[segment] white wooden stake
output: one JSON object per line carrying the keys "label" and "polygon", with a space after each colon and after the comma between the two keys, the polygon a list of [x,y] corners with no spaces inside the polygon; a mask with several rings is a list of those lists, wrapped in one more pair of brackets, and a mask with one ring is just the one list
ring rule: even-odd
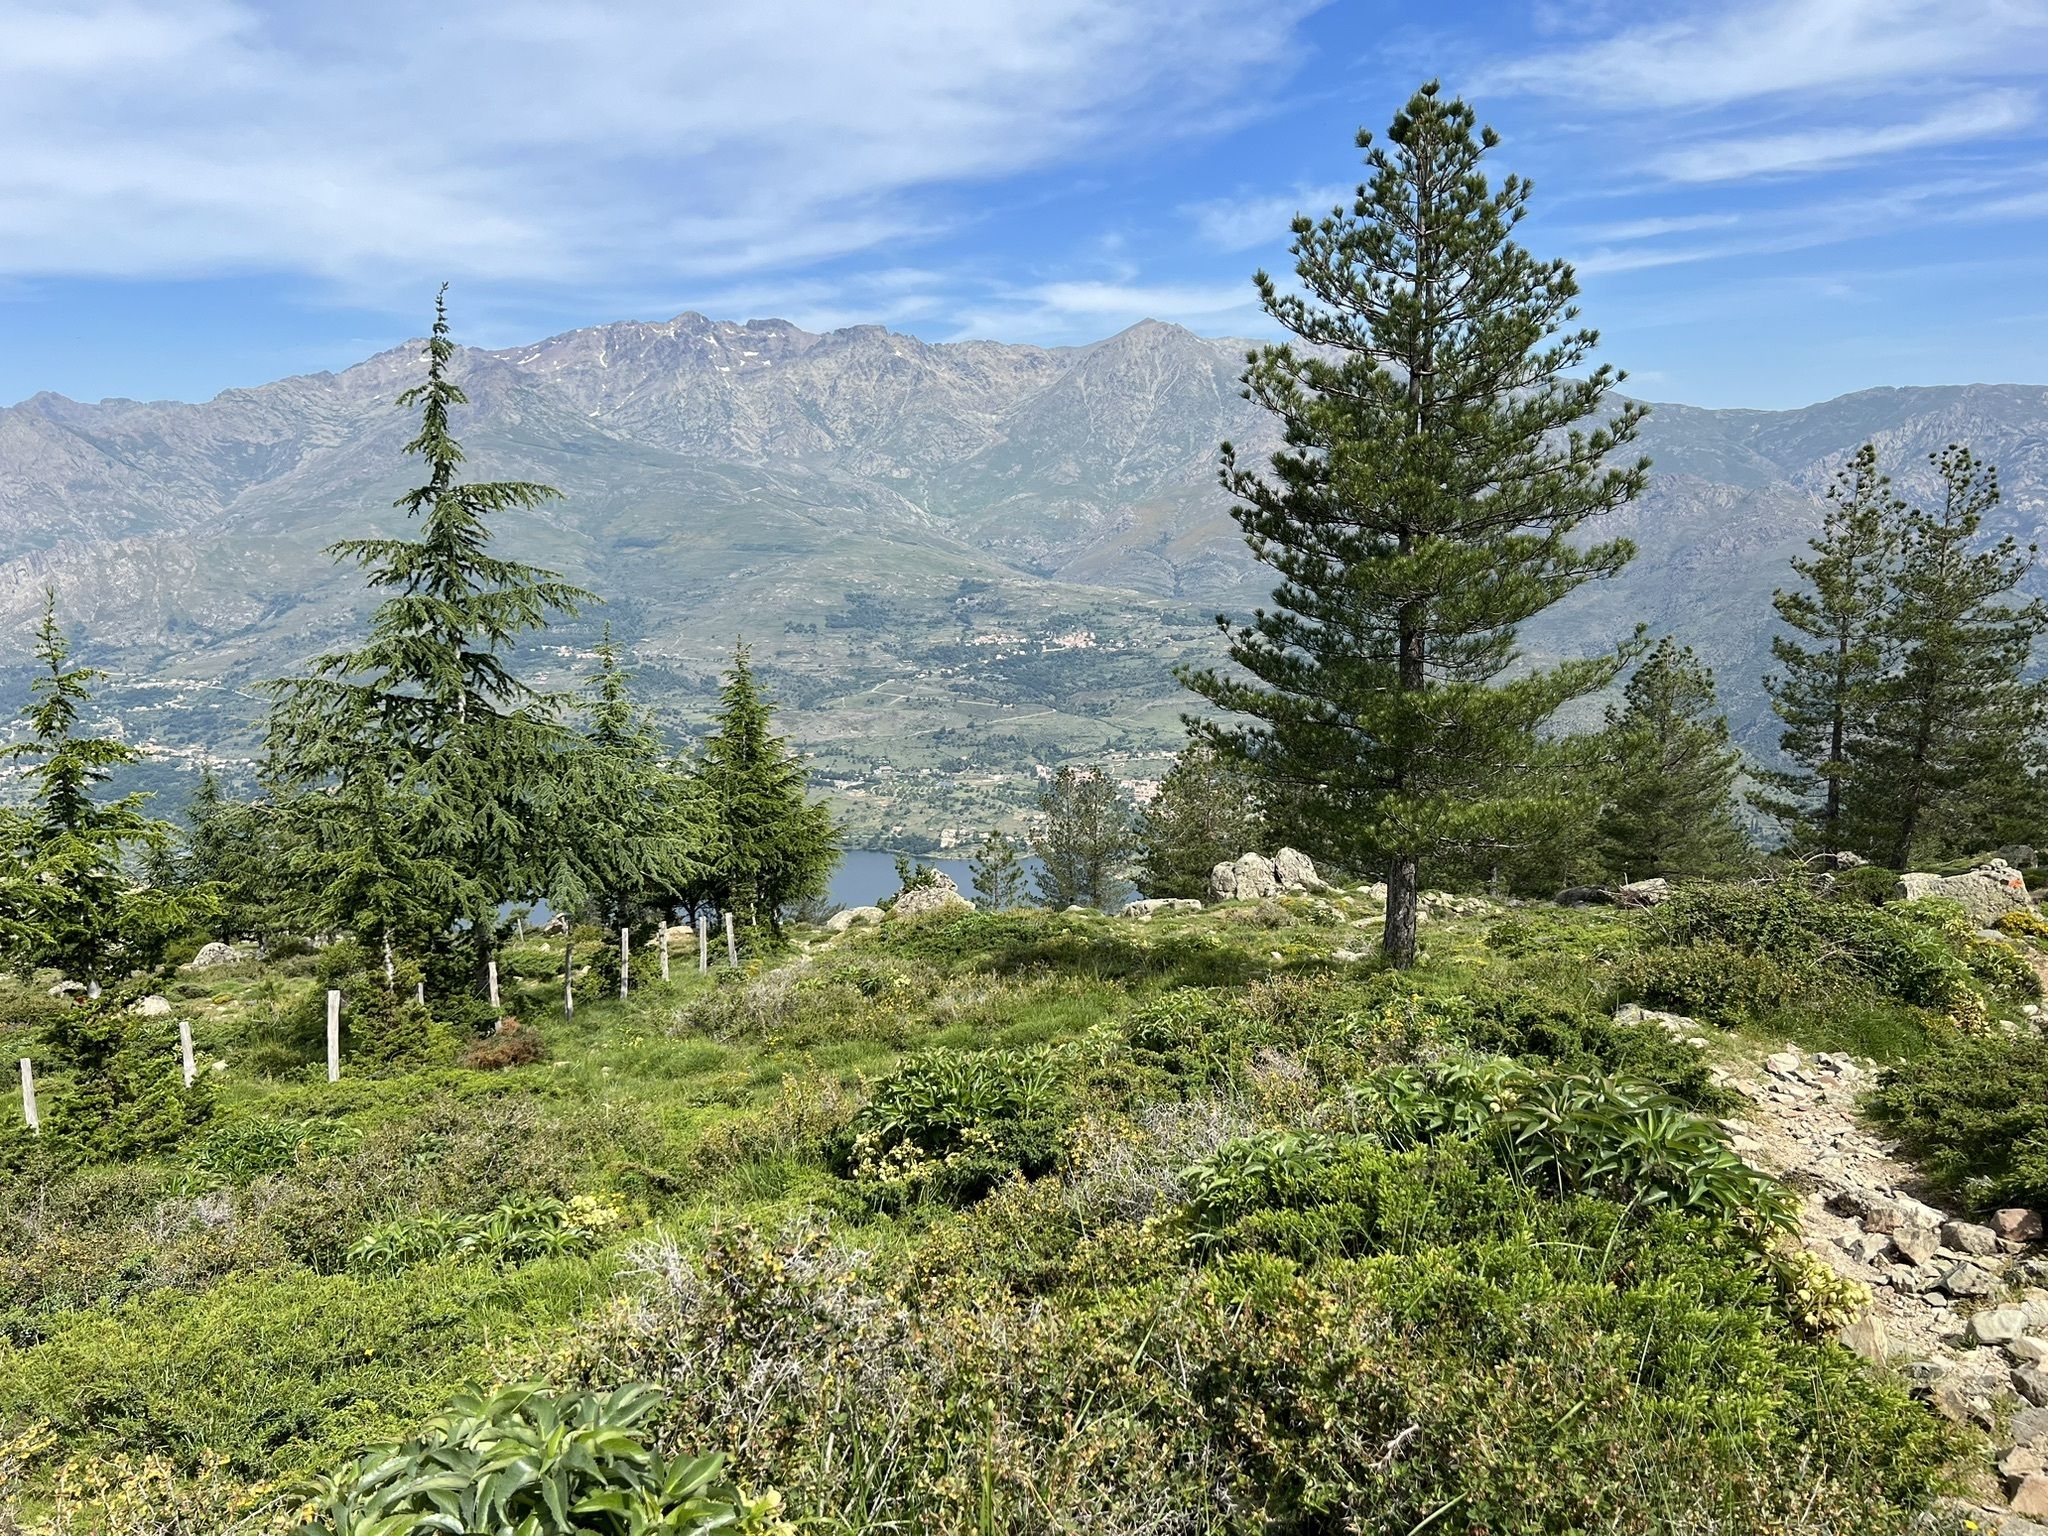
{"label": "white wooden stake", "polygon": [[423,979],[416,982],[416,1000],[419,1005],[423,1007],[426,1005],[426,998]]}
{"label": "white wooden stake", "polygon": [[668,924],[664,921],[659,930],[659,946],[661,977],[664,982],[670,981],[670,941]]}
{"label": "white wooden stake", "polygon": [[181,1018],[178,1024],[179,1040],[184,1084],[189,1089],[196,1079],[196,1068],[190,1022]]}
{"label": "white wooden stake", "polygon": [[697,933],[699,953],[699,973],[705,973],[709,970],[708,953],[708,919],[706,914],[700,911],[697,916]]}
{"label": "white wooden stake", "polygon": [[497,962],[492,959],[487,962],[487,976],[490,1004],[495,1008],[500,1007],[500,997]]}
{"label": "white wooden stake", "polygon": [[620,996],[622,1000],[628,996],[629,988],[630,956],[630,944],[629,929],[623,926],[620,931]]}
{"label": "white wooden stake", "polygon": [[329,989],[326,994],[327,1008],[327,1037],[328,1081],[337,1082],[341,1076],[340,1042],[341,992],[337,989]]}
{"label": "white wooden stake", "polygon": [[23,1106],[26,1123],[33,1132],[40,1134],[40,1122],[35,1092],[32,1066],[29,1058],[23,1057],[19,1062]]}
{"label": "white wooden stake", "polygon": [[565,1018],[573,1018],[574,1004],[572,950],[572,942],[565,937],[564,960],[564,1004]]}
{"label": "white wooden stake", "polygon": [[724,915],[724,925],[730,965],[733,969],[738,966],[736,939],[733,914],[728,910]]}

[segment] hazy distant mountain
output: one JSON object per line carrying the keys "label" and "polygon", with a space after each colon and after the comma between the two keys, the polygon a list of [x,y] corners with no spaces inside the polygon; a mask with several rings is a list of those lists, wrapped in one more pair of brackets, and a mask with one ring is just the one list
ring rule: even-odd
{"label": "hazy distant mountain", "polygon": [[[465,351],[457,371],[474,404],[458,425],[475,474],[547,480],[568,499],[502,525],[505,544],[612,599],[534,656],[532,667],[567,685],[603,618],[631,648],[651,695],[681,723],[702,716],[712,675],[737,636],[751,641],[787,704],[787,721],[844,788],[858,833],[980,824],[1023,797],[1036,763],[1166,750],[1186,701],[1169,673],[1175,660],[1214,651],[1213,613],[1250,608],[1271,584],[1245,551],[1214,475],[1218,440],[1267,450],[1273,434],[1236,391],[1245,346],[1147,322],[1089,347],[1050,349],[982,342],[931,345],[869,325],[815,336],[778,320],[729,325],[686,314],[668,323],[596,326],[508,352]],[[18,696],[23,640],[44,584],[52,585],[88,659],[116,673],[108,701],[132,735],[184,753],[251,754],[250,707],[236,689],[339,641],[365,603],[359,580],[319,554],[333,539],[399,524],[388,503],[410,481],[399,451],[410,425],[390,401],[417,373],[417,345],[344,370],[228,392],[204,404],[79,403],[44,394],[0,412],[0,688]],[[1965,439],[2003,469],[2009,525],[2032,538],[2048,501],[2048,390],[2016,385],[1870,391],[1788,413],[1657,407],[1644,444],[1658,463],[1650,496],[1609,523],[1642,551],[1622,578],[1581,593],[1530,631],[1541,652],[1600,646],[1640,620],[1696,643],[1719,667],[1731,712],[1757,746],[1770,591],[1818,520],[1820,489],[1847,452],[1872,437],[1911,492],[1927,451]]]}

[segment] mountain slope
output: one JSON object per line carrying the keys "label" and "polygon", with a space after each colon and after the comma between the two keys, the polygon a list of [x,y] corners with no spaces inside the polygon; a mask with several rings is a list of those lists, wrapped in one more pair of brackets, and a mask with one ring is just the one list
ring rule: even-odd
{"label": "mountain slope", "polygon": [[[1155,758],[1172,745],[1184,699],[1170,675],[1176,659],[1215,652],[1211,615],[1262,601],[1271,581],[1247,554],[1214,475],[1218,440],[1266,453],[1273,431],[1237,394],[1244,347],[1149,321],[1087,348],[928,343],[868,325],[817,336],[776,320],[734,324],[687,316],[583,329],[514,350],[463,352],[457,372],[474,402],[457,426],[476,474],[555,483],[567,500],[502,524],[507,549],[559,569],[612,600],[536,648],[529,665],[558,687],[572,683],[601,620],[630,646],[652,696],[680,722],[701,716],[717,666],[738,637],[754,643],[798,733],[841,787],[860,837],[984,823],[1026,797],[1038,765],[1077,755]],[[131,734],[182,754],[246,758],[254,749],[246,687],[342,640],[367,603],[358,580],[319,553],[334,539],[396,526],[409,422],[390,402],[418,371],[414,345],[344,370],[228,392],[204,404],[70,401],[43,394],[0,413],[0,629],[9,639],[0,685],[18,693],[23,639],[48,582],[90,657],[116,674],[107,704]],[[2048,503],[2048,391],[2016,385],[1869,391],[1789,413],[1657,407],[1644,438],[1657,466],[1650,495],[1603,528],[1633,537],[1641,553],[1621,578],[1580,593],[1529,629],[1532,652],[1565,654],[1608,643],[1642,619],[1695,643],[1719,668],[1732,714],[1750,746],[1769,744],[1758,681],[1767,657],[1768,595],[1815,526],[1827,476],[1858,443],[1873,437],[1909,492],[1924,485],[1919,460],[1949,439],[1967,439],[2005,471],[2007,527],[2033,538]]]}

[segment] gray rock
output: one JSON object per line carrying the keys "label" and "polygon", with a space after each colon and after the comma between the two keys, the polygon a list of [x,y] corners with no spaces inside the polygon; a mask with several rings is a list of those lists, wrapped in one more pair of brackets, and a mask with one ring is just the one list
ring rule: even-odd
{"label": "gray rock", "polygon": [[199,970],[237,963],[244,958],[242,952],[230,945],[220,941],[212,941],[202,947],[184,969]]}
{"label": "gray rock", "polygon": [[1890,1233],[1893,1250],[1902,1261],[1913,1264],[1922,1264],[1933,1258],[1939,1246],[1939,1230],[1931,1224],[1909,1222],[1901,1224]]}
{"label": "gray rock", "polygon": [[1186,911],[1200,911],[1203,907],[1203,902],[1192,898],[1151,898],[1131,901],[1121,911],[1121,916],[1148,921],[1159,912]]}
{"label": "gray rock", "polygon": [[87,993],[88,989],[84,983],[68,980],[62,980],[50,987],[47,992],[48,997],[60,1000],[67,997]]}
{"label": "gray rock", "polygon": [[1774,1076],[1785,1079],[1797,1078],[1800,1066],[1800,1059],[1797,1053],[1788,1051],[1770,1054],[1766,1057],[1763,1064],[1766,1070]]}
{"label": "gray rock", "polygon": [[951,911],[972,909],[972,903],[962,896],[952,878],[943,872],[935,872],[930,882],[901,892],[890,910],[893,917],[905,919]]}
{"label": "gray rock", "polygon": [[1964,1254],[1983,1257],[1993,1256],[2001,1252],[1998,1234],[1991,1228],[1957,1220],[1951,1220],[1942,1224],[1940,1231],[1941,1241],[1950,1248]]}
{"label": "gray rock", "polygon": [[1262,899],[1279,893],[1281,886],[1273,861],[1257,853],[1247,852],[1234,861],[1219,863],[1212,870],[1210,885],[1213,900],[1220,901],[1243,899]]}
{"label": "gray rock", "polygon": [[1283,890],[1315,892],[1327,890],[1329,885],[1319,876],[1311,859],[1299,850],[1283,847],[1274,856],[1272,861],[1276,877]]}
{"label": "gray rock", "polygon": [[1671,892],[1669,882],[1661,876],[1627,883],[1617,888],[1613,893],[1615,904],[1628,907],[1645,907],[1657,905],[1670,898]]}
{"label": "gray rock", "polygon": [[1898,899],[1908,900],[1931,896],[1958,902],[1977,926],[1991,926],[1998,917],[2008,912],[2032,910],[2032,901],[2018,870],[2000,859],[1952,878],[1922,873],[1903,874],[1894,889]]}
{"label": "gray rock", "polygon": [[1943,1275],[1940,1288],[1952,1297],[1963,1299],[1985,1298],[1997,1295],[2004,1287],[2000,1277],[1976,1264],[1967,1261],[1956,1264]]}
{"label": "gray rock", "polygon": [[2048,1364],[2048,1340],[2023,1335],[2006,1341],[2004,1346],[2007,1354],[2017,1363],[2025,1365]]}
{"label": "gray rock", "polygon": [[842,910],[829,917],[824,925],[830,933],[843,933],[855,926],[869,926],[882,922],[887,914],[879,906],[862,906]]}
{"label": "gray rock", "polygon": [[168,999],[158,994],[150,994],[141,998],[132,1006],[131,1011],[143,1017],[167,1017],[173,1012],[172,1005]]}
{"label": "gray rock", "polygon": [[2026,1365],[2012,1371],[2012,1384],[2014,1389],[2025,1401],[2034,1406],[2048,1406],[2048,1371],[2037,1365]]}
{"label": "gray rock", "polygon": [[1866,1309],[1862,1316],[1838,1330],[1836,1338],[1846,1347],[1864,1359],[1876,1364],[1883,1364],[1888,1356],[1888,1344],[1882,1320],[1873,1309]]}
{"label": "gray rock", "polygon": [[1632,1003],[1623,1005],[1612,1015],[1617,1024],[1652,1024],[1675,1036],[1688,1036],[1703,1028],[1696,1019],[1670,1012],[1650,1009]]}
{"label": "gray rock", "polygon": [[2048,1441],[2048,1408],[2038,1407],[2028,1407],[2015,1414],[2009,1427],[2012,1441],[2017,1446],[2039,1446]]}
{"label": "gray rock", "polygon": [[2035,848],[2030,845],[2014,844],[2002,847],[1997,851],[1996,858],[2009,865],[2021,869],[2036,867],[2038,861]]}
{"label": "gray rock", "polygon": [[2025,1333],[2028,1325],[2024,1309],[2013,1306],[1987,1308],[1972,1315],[1966,1325],[1966,1335],[1973,1342],[1981,1344],[2005,1344],[2018,1339]]}
{"label": "gray rock", "polygon": [[1553,899],[1556,905],[1567,907],[1579,907],[1615,904],[1614,892],[1608,888],[1596,886],[1572,886],[1560,890]]}

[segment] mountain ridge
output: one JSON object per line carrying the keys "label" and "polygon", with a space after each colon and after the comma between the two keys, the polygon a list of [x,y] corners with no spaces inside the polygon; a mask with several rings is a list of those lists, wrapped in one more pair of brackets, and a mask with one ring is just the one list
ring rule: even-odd
{"label": "mountain ridge", "polygon": [[[1153,777],[1189,703],[1170,676],[1174,661],[1219,654],[1212,618],[1265,601],[1272,579],[1250,558],[1214,475],[1220,439],[1261,457],[1278,444],[1271,423],[1239,396],[1246,342],[1147,320],[1085,346],[1046,348],[989,341],[928,342],[873,324],[812,333],[783,320],[720,321],[687,311],[668,320],[580,327],[516,347],[459,350],[454,372],[473,400],[455,425],[478,477],[544,479],[568,499],[501,523],[507,552],[551,566],[616,601],[530,647],[532,664],[563,685],[606,616],[629,647],[657,704],[688,722],[736,635],[747,635],[788,704],[788,722],[836,782],[863,835],[886,838],[984,822],[1024,802],[1045,765],[1107,755]],[[252,753],[245,687],[343,639],[367,604],[359,582],[319,553],[338,537],[396,529],[410,423],[391,401],[416,375],[421,342],[405,342],[351,365],[223,391],[205,402],[74,401],[45,391],[0,412],[0,630],[21,643],[48,582],[89,659],[114,671],[113,717],[174,755]],[[1874,440],[1908,496],[1922,486],[1919,456],[1959,437],[1999,464],[2009,497],[1996,529],[2037,539],[2048,510],[2048,385],[1879,386],[1793,410],[1717,409],[1654,401],[1641,444],[1654,460],[1650,492],[1598,530],[1635,538],[1640,554],[1618,579],[1582,589],[1525,630],[1532,655],[1576,654],[1611,643],[1643,615],[1698,646],[1715,665],[1744,744],[1767,751],[1771,734],[1758,684],[1766,657],[1770,591],[1816,526],[1828,475],[1864,440]],[[173,697],[153,681],[168,675],[195,685]]]}

